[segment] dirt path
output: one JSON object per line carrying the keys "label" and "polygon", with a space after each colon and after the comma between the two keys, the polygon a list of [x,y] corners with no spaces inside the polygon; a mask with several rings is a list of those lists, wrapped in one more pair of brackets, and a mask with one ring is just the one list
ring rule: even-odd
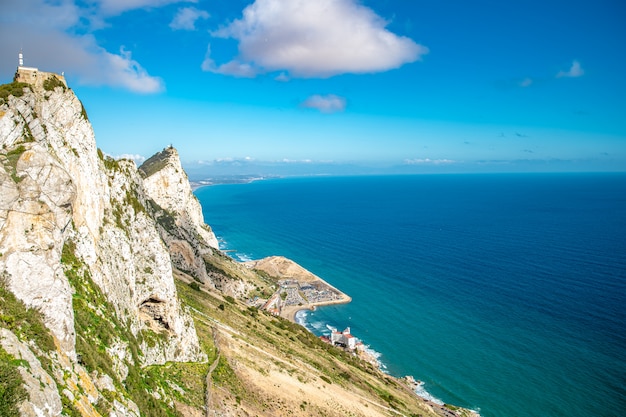
{"label": "dirt path", "polygon": [[218,366],[221,356],[219,345],[217,329],[213,326],[212,330],[215,348],[216,348],[217,356],[215,360],[211,365],[209,369],[205,380],[206,384],[205,403],[206,417],[210,417],[211,411],[212,385],[212,374],[216,367]]}

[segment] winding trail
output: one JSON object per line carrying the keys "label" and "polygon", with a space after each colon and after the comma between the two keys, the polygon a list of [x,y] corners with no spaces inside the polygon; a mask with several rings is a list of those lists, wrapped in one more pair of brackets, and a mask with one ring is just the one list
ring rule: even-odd
{"label": "winding trail", "polygon": [[211,411],[212,385],[212,374],[215,369],[218,365],[221,358],[221,355],[219,345],[217,329],[216,327],[212,327],[213,339],[215,347],[217,352],[217,356],[215,360],[211,365],[206,376],[205,382],[206,384],[205,399],[205,403],[206,417],[210,417]]}

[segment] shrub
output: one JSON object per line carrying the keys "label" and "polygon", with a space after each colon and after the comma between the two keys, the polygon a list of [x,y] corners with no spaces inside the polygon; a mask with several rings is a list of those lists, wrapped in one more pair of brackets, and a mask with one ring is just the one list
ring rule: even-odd
{"label": "shrub", "polygon": [[46,91],[52,91],[57,87],[62,87],[63,91],[65,91],[66,87],[64,83],[59,79],[55,76],[52,76],[43,81],[43,86]]}
{"label": "shrub", "polygon": [[32,90],[31,85],[27,83],[15,82],[14,82],[0,86],[0,97],[3,101],[7,100],[9,96],[19,97],[23,96],[24,92],[24,87]]}

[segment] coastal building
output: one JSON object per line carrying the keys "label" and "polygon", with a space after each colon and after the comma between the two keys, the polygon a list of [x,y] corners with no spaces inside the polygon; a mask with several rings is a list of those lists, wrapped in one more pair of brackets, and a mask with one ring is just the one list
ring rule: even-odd
{"label": "coastal building", "polygon": [[277,291],[262,307],[262,309],[267,311],[271,314],[275,316],[279,316],[281,308],[279,293]]}
{"label": "coastal building", "polygon": [[357,346],[358,339],[352,335],[351,335],[350,331],[350,327],[347,327],[342,333],[333,328],[331,332],[330,340],[332,345],[341,346],[350,350],[355,350]]}

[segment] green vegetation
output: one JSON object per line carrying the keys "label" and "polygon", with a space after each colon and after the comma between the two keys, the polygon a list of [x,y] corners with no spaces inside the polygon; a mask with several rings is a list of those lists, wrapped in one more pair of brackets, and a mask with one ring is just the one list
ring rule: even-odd
{"label": "green vegetation", "polygon": [[118,161],[117,160],[113,158],[108,156],[104,156],[102,159],[107,170],[112,171],[119,171],[122,169],[121,168]]}
{"label": "green vegetation", "polygon": [[35,140],[34,136],[28,124],[25,120],[23,131],[23,137],[25,142],[34,142]]}
{"label": "green vegetation", "polygon": [[20,412],[18,408],[19,404],[28,398],[28,394],[23,385],[23,380],[18,369],[19,363],[0,346],[0,416],[7,417],[20,417]]}
{"label": "green vegetation", "polygon": [[168,148],[154,155],[145,161],[139,168],[139,170],[143,177],[146,178],[158,172],[166,166],[170,155],[170,148]]}
{"label": "green vegetation", "polygon": [[144,370],[148,384],[152,387],[157,387],[164,392],[168,392],[178,401],[200,409],[204,404],[204,394],[206,389],[204,376],[208,373],[209,364],[205,363],[169,363],[161,366],[150,366]]}
{"label": "green vegetation", "polygon": [[24,145],[21,144],[6,153],[5,158],[2,159],[3,164],[10,174],[15,183],[21,182],[24,178],[17,176],[17,163],[22,155],[26,150]]}
{"label": "green vegetation", "polygon": [[0,103],[1,104],[7,101],[9,96],[19,97],[23,96],[25,87],[32,91],[31,85],[27,83],[17,82],[11,82],[13,83],[5,84],[0,86],[0,100],[2,100]]}
{"label": "green vegetation", "polygon": [[137,197],[138,193],[134,190],[127,190],[126,193],[124,203],[128,206],[132,207],[136,214],[141,213],[146,213],[146,208],[142,203]]}
{"label": "green vegetation", "polygon": [[67,396],[63,395],[61,395],[62,404],[63,412],[66,415],[70,417],[82,417],[81,413],[76,409],[74,405]]}
{"label": "green vegetation", "polygon": [[329,384],[332,384],[332,382],[329,378],[324,375],[320,375],[320,379],[321,379],[325,382]]}
{"label": "green vegetation", "polygon": [[112,361],[105,349],[114,342],[117,331],[116,327],[112,321],[116,315],[112,314],[104,314],[103,310],[107,310],[108,305],[104,296],[98,287],[93,282],[87,270],[75,254],[75,244],[68,239],[63,246],[61,262],[64,266],[65,274],[75,291],[72,301],[75,319],[76,337],[76,349],[80,361],[90,372],[96,370],[107,374],[113,377]]}
{"label": "green vegetation", "polygon": [[[70,239],[64,244],[61,261],[64,266],[65,273],[75,291],[73,298],[73,303],[75,318],[76,342],[76,349],[79,360],[89,372],[96,371],[109,375],[119,390],[125,391],[141,410],[143,416],[155,417],[170,416],[177,416],[176,412],[166,403],[145,393],[155,390],[157,385],[149,375],[143,373],[139,351],[140,342],[134,337],[127,326],[120,323],[116,318],[116,313],[107,301],[99,287],[94,283],[84,263],[75,255],[76,246]],[[116,340],[120,340],[128,345],[131,358],[125,362],[129,372],[123,385],[112,368],[113,361],[106,349],[112,345]],[[104,399],[98,408],[105,409],[110,406],[110,401]],[[152,337],[151,331],[143,331],[141,337]]]}
{"label": "green vegetation", "polygon": [[54,341],[48,330],[43,323],[43,318],[40,312],[34,309],[29,308],[10,291],[8,290],[5,275],[0,278],[0,326],[9,329],[14,333],[23,341],[33,341],[39,349],[44,352],[49,352],[55,350],[55,346]]}
{"label": "green vegetation", "polygon": [[84,120],[88,121],[89,120],[88,117],[86,110],[81,100],[81,116],[82,116]]}
{"label": "green vegetation", "polygon": [[242,385],[237,376],[225,358],[220,356],[218,364],[211,375],[212,380],[215,385],[219,387],[225,387],[232,393],[240,397],[247,395],[243,389]]}
{"label": "green vegetation", "polygon": [[[193,308],[192,312],[199,338],[203,347],[212,345],[215,329],[214,320],[237,331],[236,338],[255,347],[250,353],[254,359],[248,365],[263,375],[268,375],[269,368],[294,376],[302,383],[312,382],[317,379],[327,385],[333,384],[360,390],[374,399],[378,398],[382,403],[401,411],[406,415],[418,415],[424,411],[415,405],[422,401],[413,396],[394,379],[382,373],[372,365],[359,359],[355,356],[324,342],[303,327],[287,320],[239,303],[223,303],[220,298],[206,292],[193,291],[189,285],[177,281],[178,293],[182,303]],[[246,359],[238,357],[232,362],[222,355],[216,369],[212,375],[212,379],[219,392],[228,397],[228,401],[237,404],[241,402],[266,411],[270,405],[254,390],[247,389],[242,392],[237,387],[246,385],[247,381],[239,376],[237,369]],[[263,357],[256,349],[264,351],[273,356],[285,360],[270,360],[271,364],[264,362]],[[303,362],[316,371],[307,370],[301,366]],[[311,404],[305,404],[307,411]],[[235,368],[232,363],[238,364]]]}
{"label": "green vegetation", "polygon": [[52,91],[57,87],[61,87],[65,92],[66,88],[66,87],[64,83],[58,78],[56,76],[52,75],[43,82],[43,86],[46,91]]}

